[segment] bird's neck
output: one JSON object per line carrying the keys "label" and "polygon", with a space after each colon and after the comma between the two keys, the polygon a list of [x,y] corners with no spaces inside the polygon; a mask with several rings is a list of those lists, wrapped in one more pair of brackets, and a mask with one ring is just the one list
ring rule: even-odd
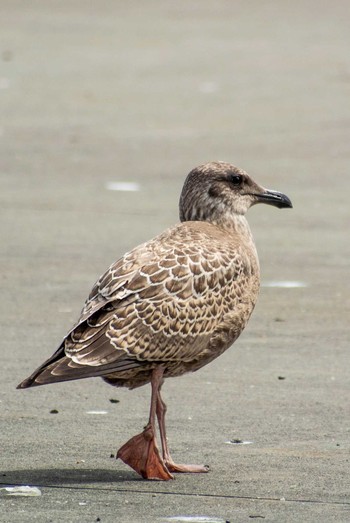
{"label": "bird's neck", "polygon": [[212,220],[212,223],[227,233],[235,236],[240,238],[240,242],[243,243],[250,249],[251,253],[254,253],[257,260],[258,260],[258,257],[252,233],[247,220],[244,215],[238,214],[228,213],[227,215],[222,217],[224,219]]}
{"label": "bird's neck", "polygon": [[208,222],[216,226],[222,230],[227,234],[239,236],[241,241],[251,248],[252,252],[256,252],[254,240],[247,220],[243,214],[235,213],[230,210],[225,211],[223,208],[214,208],[210,210],[212,211],[209,215],[205,213],[201,212],[201,208],[197,209],[193,206],[191,215],[187,216],[180,213],[180,217],[181,221],[195,221]]}
{"label": "bird's neck", "polygon": [[226,215],[220,216],[216,220],[212,220],[212,223],[222,229],[223,229],[229,233],[233,233],[238,235],[242,237],[246,242],[254,244],[253,238],[248,222],[244,215],[239,214],[227,213]]}

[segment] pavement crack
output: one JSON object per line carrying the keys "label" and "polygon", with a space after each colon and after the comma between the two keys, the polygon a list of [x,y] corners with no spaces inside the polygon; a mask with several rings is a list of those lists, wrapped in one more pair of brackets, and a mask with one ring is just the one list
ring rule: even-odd
{"label": "pavement crack", "polygon": [[[305,503],[319,505],[341,505],[350,506],[350,501],[332,500],[321,500],[305,498],[284,498],[264,496],[256,496],[233,494],[225,494],[193,493],[177,491],[152,490],[132,489],[97,487],[83,487],[43,484],[36,484],[34,485],[40,488],[63,489],[69,490],[84,491],[91,490],[105,492],[114,492],[155,495],[173,496],[196,497],[219,499],[236,499],[252,501],[282,502],[285,503]],[[0,482],[0,486],[22,486],[18,483],[8,483]]]}

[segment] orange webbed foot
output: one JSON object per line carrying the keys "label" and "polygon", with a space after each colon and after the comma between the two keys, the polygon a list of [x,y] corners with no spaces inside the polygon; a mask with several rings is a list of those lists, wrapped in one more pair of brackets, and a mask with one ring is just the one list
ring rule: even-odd
{"label": "orange webbed foot", "polygon": [[147,425],[143,432],[133,437],[118,450],[117,457],[132,468],[145,479],[162,480],[169,480],[174,478],[168,469],[160,455],[157,445],[153,429],[151,425]]}

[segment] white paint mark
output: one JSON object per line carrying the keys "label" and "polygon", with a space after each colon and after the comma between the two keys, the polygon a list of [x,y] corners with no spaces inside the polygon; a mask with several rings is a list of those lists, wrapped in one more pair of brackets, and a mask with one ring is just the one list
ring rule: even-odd
{"label": "white paint mark", "polygon": [[132,192],[139,191],[140,189],[140,184],[139,184],[135,182],[108,182],[104,185],[107,190],[116,191]]}
{"label": "white paint mark", "polygon": [[199,85],[199,91],[205,94],[211,94],[218,91],[219,89],[219,87],[217,83],[208,81],[209,82],[205,82]]}
{"label": "white paint mark", "polygon": [[0,78],[0,89],[8,89],[10,85],[10,82],[8,78]]}
{"label": "white paint mark", "polygon": [[88,414],[97,415],[105,415],[109,412],[105,411],[99,411],[91,410],[93,411],[89,411],[85,412]]}
{"label": "white paint mark", "polygon": [[238,439],[234,439],[226,441],[225,440],[225,444],[234,445],[247,445],[252,444],[254,443],[250,441],[246,441]]}
{"label": "white paint mark", "polygon": [[225,519],[207,516],[189,516],[182,515],[178,516],[173,516],[165,518],[163,519],[166,521],[180,522],[186,523],[184,522],[195,523],[225,523],[226,521]]}
{"label": "white paint mark", "polygon": [[262,283],[262,287],[279,288],[303,288],[307,286],[308,285],[304,282],[298,281],[268,281]]}
{"label": "white paint mark", "polygon": [[0,495],[19,496],[30,497],[37,496],[41,496],[41,492],[39,488],[35,487],[27,486],[17,486],[13,487],[10,487],[0,488]]}

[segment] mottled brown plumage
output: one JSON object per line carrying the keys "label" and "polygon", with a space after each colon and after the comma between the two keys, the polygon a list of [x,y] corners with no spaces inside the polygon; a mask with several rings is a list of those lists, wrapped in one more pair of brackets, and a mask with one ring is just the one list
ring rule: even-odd
{"label": "mottled brown plumage", "polygon": [[[160,388],[164,379],[199,369],[224,352],[238,337],[244,328],[255,306],[259,289],[259,264],[252,236],[244,214],[255,203],[264,202],[280,207],[291,207],[291,201],[283,194],[266,190],[255,183],[244,171],[224,162],[213,162],[194,169],[187,177],[180,199],[180,223],[151,240],[133,249],[112,265],[94,286],[86,302],[76,325],[67,335],[54,355],[17,387],[22,388],[60,381],[99,376],[112,385],[134,388],[151,382],[153,391],[150,420],[145,430],[122,447],[118,456],[146,478],[171,479],[171,471],[203,472],[206,468],[194,466],[177,466],[172,461],[167,447],[164,422],[165,406],[160,397]],[[156,414],[159,422],[164,458],[159,455],[154,434],[154,422]]]}

